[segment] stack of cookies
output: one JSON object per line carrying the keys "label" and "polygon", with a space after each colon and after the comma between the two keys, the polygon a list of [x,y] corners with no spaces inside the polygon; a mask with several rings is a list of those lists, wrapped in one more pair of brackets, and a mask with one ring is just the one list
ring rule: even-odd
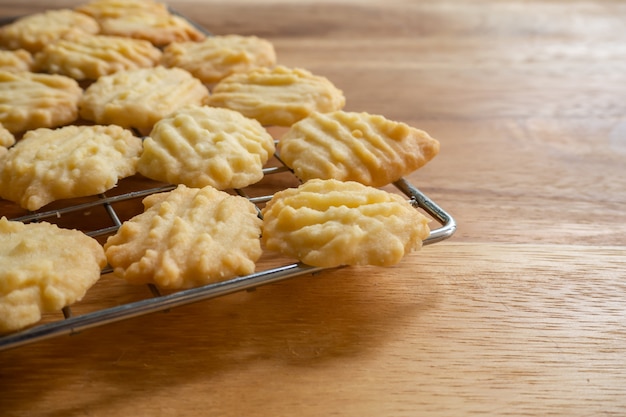
{"label": "stack of cookies", "polygon": [[[94,0],[73,9],[59,9],[26,16],[0,28],[0,197],[30,211],[44,210],[49,203],[104,193],[126,177],[137,176],[174,185],[175,189],[144,198],[144,211],[127,220],[103,245],[78,230],[66,230],[45,222],[27,223],[0,219],[0,332],[14,331],[39,322],[42,313],[54,311],[78,301],[98,279],[103,266],[110,265],[114,275],[133,283],[152,284],[168,289],[191,288],[252,273],[264,250],[274,251],[312,266],[371,265],[389,266],[398,263],[408,252],[419,249],[429,233],[428,220],[403,197],[380,189],[426,164],[439,152],[439,142],[423,131],[378,115],[345,111],[346,97],[330,80],[307,70],[279,65],[272,42],[257,37],[235,35],[211,36],[154,0]],[[274,156],[291,169],[303,185],[278,192],[262,208],[231,191],[260,182],[265,164]],[[271,126],[283,126],[285,134],[275,139],[267,130]],[[34,268],[25,259],[37,260]]]}

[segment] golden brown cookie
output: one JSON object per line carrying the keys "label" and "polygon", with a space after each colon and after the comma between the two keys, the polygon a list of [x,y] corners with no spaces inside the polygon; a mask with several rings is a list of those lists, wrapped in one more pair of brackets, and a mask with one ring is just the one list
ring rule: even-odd
{"label": "golden brown cookie", "polygon": [[0,46],[9,49],[24,49],[32,53],[39,51],[46,45],[51,42],[73,33],[89,33],[94,34],[99,32],[100,28],[96,20],[89,16],[69,9],[57,9],[29,15],[23,17],[18,19],[12,23],[0,28]]}
{"label": "golden brown cookie", "polygon": [[279,66],[272,68],[259,68],[243,73],[237,73],[229,76],[217,83],[208,102],[212,106],[229,108],[240,112],[248,117],[257,119],[264,125],[289,126],[315,111],[328,112],[341,109],[345,104],[345,98],[342,91],[335,87],[327,78],[315,75],[303,69]]}
{"label": "golden brown cookie", "polygon": [[422,242],[429,234],[428,219],[420,213],[402,196],[355,182],[343,182],[335,180],[311,180],[296,188],[286,189],[275,194],[262,211],[263,219],[262,241],[268,249],[279,252],[313,266],[332,267],[347,265],[367,265],[388,266],[398,263],[408,252],[422,248]]}
{"label": "golden brown cookie", "polygon": [[164,3],[151,0],[93,0],[76,6],[74,10],[89,15],[97,20],[120,17],[131,15],[146,14],[153,14],[168,15],[169,11]]}
{"label": "golden brown cookie", "polygon": [[439,153],[440,143],[425,132],[402,123],[389,120],[382,116],[363,113],[338,111],[324,114],[317,112],[294,124],[280,140],[277,147],[281,160],[294,171],[295,175],[304,181],[315,178],[354,181],[373,186],[383,186],[399,179],[424,165]]}
{"label": "golden brown cookie", "polygon": [[187,20],[179,16],[171,14],[166,15],[147,13],[139,13],[126,15],[114,18],[107,18],[99,20],[102,34],[120,36],[146,40],[157,46],[161,47],[173,42],[198,41],[205,39],[206,35],[194,26]]}
{"label": "golden brown cookie", "polygon": [[104,250],[96,240],[77,230],[63,229],[46,222],[24,224],[16,221],[9,221],[4,216],[0,220],[0,295],[0,334],[22,329],[39,321],[44,312],[56,312],[82,299],[85,294],[100,278],[101,270],[106,264]]}
{"label": "golden brown cookie", "polygon": [[99,124],[115,124],[128,128],[134,128],[147,135],[157,121],[167,116],[176,110],[187,105],[202,105],[209,95],[209,91],[201,82],[186,71],[179,68],[165,68],[161,66],[158,67],[124,71],[101,77],[84,91],[80,104],[80,115],[85,119],[93,121]]}
{"label": "golden brown cookie", "polygon": [[152,283],[162,288],[175,289],[195,287],[253,273],[255,269],[255,263],[261,255],[260,237],[261,223],[255,206],[245,198],[228,194],[209,186],[198,189],[181,185],[171,192],[154,194],[144,199],[145,212],[123,223],[116,235],[110,237],[104,245],[109,264],[114,268],[115,274],[131,283],[141,284]]}
{"label": "golden brown cookie", "polygon": [[42,127],[56,127],[74,122],[78,116],[78,103],[83,91],[75,80],[65,76],[24,72],[16,72],[0,71],[0,121],[12,134]]}
{"label": "golden brown cookie", "polygon": [[241,188],[257,182],[263,178],[263,167],[275,149],[273,137],[256,120],[247,118],[239,113],[232,110],[205,106],[187,106],[156,123],[149,136],[144,141],[144,149],[138,164],[138,172],[149,178],[174,184],[184,184],[191,187],[203,187],[209,185],[221,190],[232,188]]}
{"label": "golden brown cookie", "polygon": [[17,50],[0,50],[0,70],[5,71],[19,72],[26,71],[31,71],[33,68],[33,58],[31,53],[23,49],[19,49]]}
{"label": "golden brown cookie", "polygon": [[273,67],[276,62],[276,55],[273,44],[267,40],[254,36],[225,35],[223,36],[211,36],[200,42],[176,42],[169,45],[163,51],[162,64],[167,67],[179,67],[185,69],[206,84],[213,84],[234,73],[245,72],[258,67]]}
{"label": "golden brown cookie", "polygon": [[27,210],[36,210],[55,200],[94,195],[114,187],[119,179],[134,174],[141,149],[141,139],[136,137],[129,131],[118,126],[76,126],[72,125],[53,130],[42,128],[27,132],[19,142],[14,145],[0,161],[0,197],[17,203]]}
{"label": "golden brown cookie", "polygon": [[34,66],[37,71],[64,75],[79,80],[94,80],[102,76],[109,75],[119,71],[153,67],[159,63],[162,54],[160,50],[147,41],[116,36],[96,35],[85,34],[80,36],[72,36],[50,43],[35,55],[35,62]]}

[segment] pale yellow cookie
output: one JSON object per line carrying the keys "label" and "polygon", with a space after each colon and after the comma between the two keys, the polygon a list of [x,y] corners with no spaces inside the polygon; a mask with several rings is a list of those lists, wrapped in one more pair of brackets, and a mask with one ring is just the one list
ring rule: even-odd
{"label": "pale yellow cookie", "polygon": [[262,240],[267,249],[279,252],[313,266],[330,267],[345,265],[367,265],[388,266],[398,263],[408,252],[421,248],[422,242],[429,234],[428,219],[420,213],[402,196],[355,182],[343,182],[335,180],[311,180],[296,188],[292,188],[277,192],[263,209],[263,229]]}
{"label": "pale yellow cookie", "polygon": [[221,190],[232,188],[241,188],[259,181],[263,176],[262,168],[274,151],[274,139],[257,120],[247,118],[239,113],[232,110],[205,106],[188,106],[157,122],[149,135],[144,141],[144,149],[138,164],[138,172],[147,177],[157,180],[174,184],[184,184],[191,187],[203,187],[209,185]]}
{"label": "pale yellow cookie", "polygon": [[74,122],[78,116],[78,103],[83,91],[75,80],[65,76],[27,72],[16,72],[0,71],[0,121],[12,134],[41,127],[56,127]]}
{"label": "pale yellow cookie", "polygon": [[13,134],[0,123],[0,148],[7,148],[11,146],[15,143],[15,138]]}
{"label": "pale yellow cookie", "polygon": [[261,255],[260,237],[261,223],[255,206],[245,198],[228,194],[208,186],[200,189],[180,185],[173,191],[149,196],[144,199],[145,212],[123,223],[116,235],[110,236],[104,246],[109,264],[113,267],[115,274],[131,283],[141,284],[152,283],[162,288],[172,289],[189,288],[254,273],[255,263]]}
{"label": "pale yellow cookie", "polygon": [[0,71],[11,71],[15,72],[30,71],[33,69],[33,58],[31,53],[23,49],[16,50],[0,50]]}
{"label": "pale yellow cookie", "polygon": [[119,71],[153,67],[159,63],[162,52],[148,41],[114,36],[85,34],[80,36],[73,36],[50,43],[35,55],[35,61],[34,66],[37,71],[64,75],[79,80],[94,80],[102,76],[109,75]]}
{"label": "pale yellow cookie", "polygon": [[100,278],[102,269],[106,264],[104,250],[96,240],[77,230],[63,229],[46,222],[24,224],[16,221],[9,221],[4,216],[0,220],[0,295],[0,333],[6,333],[22,329],[41,320],[42,313],[59,311],[63,308],[81,300],[84,295]]}
{"label": "pale yellow cookie", "polygon": [[201,82],[186,71],[179,68],[165,68],[161,66],[135,70],[122,71],[106,76],[101,77],[86,89],[80,103],[80,114],[83,118],[101,124],[115,124],[128,128],[134,128],[147,135],[157,121],[167,116],[176,110],[187,105],[202,105],[209,95],[209,91]]}
{"label": "pale yellow cookie", "polygon": [[118,126],[76,126],[72,125],[54,130],[43,128],[27,132],[20,141],[14,145],[0,161],[0,197],[17,203],[27,210],[36,210],[53,201],[57,200],[98,194],[114,187],[119,179],[134,174],[141,149],[141,140],[129,131]]}
{"label": "pale yellow cookie", "polygon": [[402,123],[389,120],[382,116],[363,113],[338,111],[329,113],[314,113],[293,125],[280,140],[277,147],[281,160],[294,171],[295,175],[304,181],[315,178],[354,181],[373,186],[382,186],[391,183],[423,166],[439,153],[440,143],[425,132]]}
{"label": "pale yellow cookie", "polygon": [[97,21],[91,17],[84,14],[68,9],[57,9],[29,15],[23,17],[10,24],[0,28],[0,45],[7,49],[24,49],[32,53],[40,50],[46,45],[51,42],[73,33],[98,33],[100,29]]}
{"label": "pale yellow cookie", "polygon": [[135,38],[149,41],[155,45],[161,47],[173,42],[198,41],[205,39],[206,35],[194,26],[187,20],[179,16],[171,14],[166,15],[149,13],[139,13],[137,14],[130,14],[118,17],[101,19],[99,22],[101,27],[101,33],[105,34]]}
{"label": "pale yellow cookie", "polygon": [[13,134],[5,128],[4,128],[0,122],[0,160],[7,152],[7,148],[11,146],[15,143],[15,138]]}
{"label": "pale yellow cookie", "polygon": [[162,64],[167,67],[179,67],[185,69],[206,84],[213,84],[234,73],[245,72],[258,67],[273,67],[276,63],[276,54],[273,44],[267,40],[254,36],[225,35],[223,36],[211,36],[200,42],[176,42],[169,45],[163,51]]}
{"label": "pale yellow cookie", "polygon": [[345,104],[345,98],[342,91],[333,85],[327,78],[315,75],[303,69],[279,66],[272,68],[259,68],[243,73],[237,73],[229,76],[217,83],[208,102],[211,106],[229,108],[240,112],[248,117],[257,119],[265,125],[289,126],[315,111],[328,112],[341,109]]}
{"label": "pale yellow cookie", "polygon": [[153,14],[168,15],[169,11],[164,3],[151,0],[95,0],[76,6],[74,10],[89,15],[97,20],[120,17],[131,15],[144,14]]}

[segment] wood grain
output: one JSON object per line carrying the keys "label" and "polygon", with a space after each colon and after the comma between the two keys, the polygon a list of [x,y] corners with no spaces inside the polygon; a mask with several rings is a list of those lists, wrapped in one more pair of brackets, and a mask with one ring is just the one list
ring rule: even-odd
{"label": "wood grain", "polygon": [[195,416],[209,409],[216,415],[370,415],[430,415],[471,414],[522,415],[526,414],[591,415],[618,413],[623,404],[625,370],[622,357],[626,354],[623,297],[625,286],[621,273],[626,266],[624,248],[528,244],[470,244],[450,242],[431,246],[396,268],[349,268],[259,288],[256,292],[238,294],[161,313],[2,353],[2,409],[12,411],[8,415],[58,415],[109,414],[146,416],[169,415],[168,410]]}
{"label": "wood grain", "polygon": [[[228,1],[174,0],[169,3],[216,34],[237,33],[263,35],[275,44],[281,64],[304,67],[329,78],[346,93],[348,109],[376,113],[420,127],[442,142],[440,156],[408,178],[454,216],[460,227],[451,240],[424,248],[393,268],[344,268],[261,287],[254,292],[244,292],[6,351],[0,353],[0,412],[3,416],[216,415],[224,416],[339,415],[353,416],[548,415],[571,416],[623,415],[626,405],[626,116],[626,3],[615,1],[516,0],[366,1]],[[77,311],[143,298],[145,291],[105,277]],[[46,9],[48,1],[0,3],[0,17]],[[54,7],[71,7],[79,1],[56,2]]]}

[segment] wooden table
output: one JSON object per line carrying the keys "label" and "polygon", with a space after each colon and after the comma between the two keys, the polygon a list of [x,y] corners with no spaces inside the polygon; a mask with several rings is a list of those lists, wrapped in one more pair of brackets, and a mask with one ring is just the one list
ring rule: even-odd
{"label": "wooden table", "polygon": [[[331,79],[347,96],[347,110],[375,112],[423,129],[441,141],[441,155],[408,178],[455,217],[460,227],[451,239],[424,248],[391,268],[353,267],[307,276],[86,331],[0,352],[0,414],[4,416],[369,416],[552,415],[583,416],[626,414],[626,19],[626,3],[617,1],[500,0],[380,1],[227,1],[171,0],[170,4],[216,34],[256,34],[274,42],[281,64],[303,67]],[[1,16],[44,10],[49,1],[2,1]],[[55,7],[72,6],[78,1],[55,2]]]}

